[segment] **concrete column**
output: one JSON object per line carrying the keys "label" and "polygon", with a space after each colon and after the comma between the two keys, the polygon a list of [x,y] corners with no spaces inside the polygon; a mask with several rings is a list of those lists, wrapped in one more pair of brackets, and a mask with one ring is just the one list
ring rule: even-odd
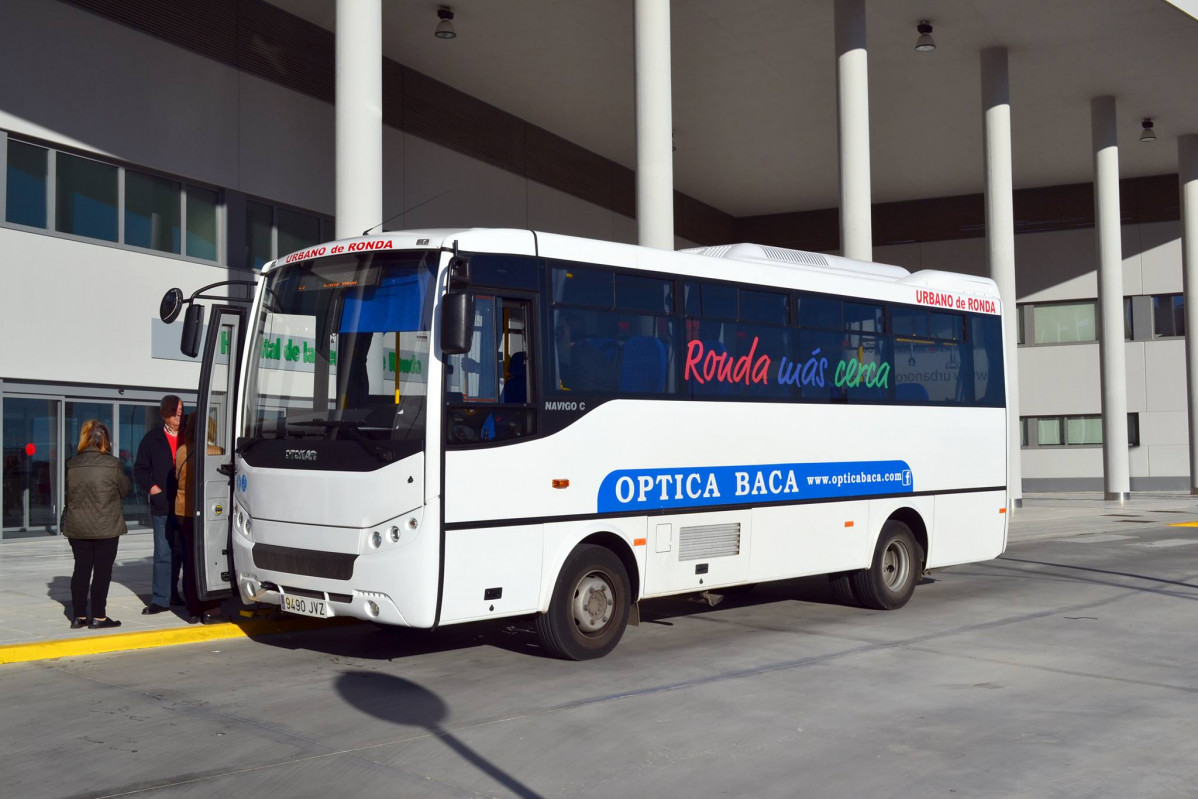
{"label": "concrete column", "polygon": [[1186,331],[1185,346],[1187,370],[1187,387],[1189,422],[1190,484],[1191,495],[1198,495],[1198,342],[1194,341],[1198,333],[1198,133],[1180,136],[1178,145],[1182,233],[1184,308]]}
{"label": "concrete column", "polygon": [[1091,100],[1092,142],[1095,177],[1095,215],[1099,262],[1098,277],[1104,478],[1105,499],[1125,502],[1130,496],[1126,384],[1126,360],[1123,330],[1123,289],[1116,104],[1113,96],[1100,96]]}
{"label": "concrete column", "polygon": [[366,229],[379,225],[383,221],[382,200],[382,147],[381,0],[337,0],[336,11],[335,64],[336,234],[338,238],[358,236]]}
{"label": "concrete column", "polygon": [[635,0],[635,64],[637,159],[636,174],[638,241],[640,245],[674,251],[673,161],[670,14],[669,0]]}
{"label": "concrete column", "polygon": [[1016,270],[1013,211],[1013,188],[1008,56],[1006,48],[994,47],[981,52],[982,95],[984,119],[985,193],[985,218],[990,276],[998,285],[1002,302],[1005,362],[1006,399],[1008,418],[1008,447],[1007,484],[1011,507],[1022,506],[1021,463],[1021,448],[1018,371]]}
{"label": "concrete column", "polygon": [[835,0],[835,42],[837,63],[839,171],[840,175],[840,234],[842,254],[846,257],[868,261],[872,260],[872,237],[867,56],[865,6],[864,0]]}

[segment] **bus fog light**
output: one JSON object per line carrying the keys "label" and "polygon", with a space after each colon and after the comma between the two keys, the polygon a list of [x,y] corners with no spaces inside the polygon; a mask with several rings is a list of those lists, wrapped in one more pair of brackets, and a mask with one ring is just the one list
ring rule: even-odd
{"label": "bus fog light", "polygon": [[377,549],[382,543],[382,534],[377,530],[373,532],[370,541],[372,547]]}
{"label": "bus fog light", "polygon": [[252,519],[247,515],[244,522],[244,532],[247,537],[252,537]]}
{"label": "bus fog light", "polygon": [[409,530],[415,531],[418,526],[418,520],[414,517],[412,517],[407,520],[407,526]]}
{"label": "bus fog light", "polygon": [[368,600],[366,604],[367,604],[367,609],[370,615],[376,617],[379,615],[380,611],[379,606],[373,601]]}
{"label": "bus fog light", "polygon": [[400,538],[400,529],[396,526],[390,527],[390,540],[394,543],[398,542]]}

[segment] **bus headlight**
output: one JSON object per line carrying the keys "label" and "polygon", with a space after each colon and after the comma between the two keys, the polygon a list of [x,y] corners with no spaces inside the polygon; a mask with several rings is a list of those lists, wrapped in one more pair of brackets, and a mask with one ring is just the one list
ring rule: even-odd
{"label": "bus headlight", "polygon": [[239,507],[234,518],[234,529],[247,538],[252,538],[252,522],[250,516],[241,509]]}
{"label": "bus headlight", "polygon": [[382,543],[382,533],[376,530],[372,534],[370,541],[371,546],[376,549],[380,547]]}

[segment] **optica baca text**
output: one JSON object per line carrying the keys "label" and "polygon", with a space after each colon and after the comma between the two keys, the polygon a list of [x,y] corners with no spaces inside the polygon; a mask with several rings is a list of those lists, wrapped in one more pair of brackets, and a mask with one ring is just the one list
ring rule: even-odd
{"label": "optica baca text", "polygon": [[910,466],[902,461],[867,461],[861,462],[787,463],[701,467],[630,469],[610,472],[603,479],[597,493],[598,512],[626,512],[633,509],[645,510],[726,505],[743,505],[879,494],[909,493],[914,489]]}
{"label": "optica baca text", "polygon": [[720,498],[720,491],[714,474],[708,473],[705,478],[699,473],[693,472],[689,474],[638,475],[635,482],[631,476],[622,476],[617,479],[615,485],[615,494],[618,501],[624,503],[639,502],[645,502],[648,495],[656,489],[660,489],[660,500],[679,499]]}

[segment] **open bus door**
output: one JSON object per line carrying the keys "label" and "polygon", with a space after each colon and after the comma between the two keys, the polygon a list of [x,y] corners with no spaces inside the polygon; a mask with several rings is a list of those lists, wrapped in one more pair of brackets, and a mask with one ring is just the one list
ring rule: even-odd
{"label": "open bus door", "polygon": [[167,291],[160,305],[160,319],[169,324],[176,319],[185,305],[187,309],[181,337],[180,351],[192,358],[200,354],[204,309],[196,300],[216,299],[228,304],[214,305],[202,349],[200,380],[197,393],[196,417],[198,429],[194,433],[194,460],[189,468],[194,477],[193,547],[190,555],[194,559],[197,594],[202,601],[221,600],[232,596],[236,584],[231,553],[232,511],[237,391],[241,369],[242,342],[246,331],[249,301],[203,294],[208,290],[225,285],[253,286],[252,281],[227,281],[202,287],[186,300],[178,288]]}
{"label": "open bus door", "polygon": [[196,416],[197,422],[194,473],[194,547],[191,554],[196,565],[197,592],[201,600],[214,600],[232,597],[235,584],[231,551],[231,539],[233,512],[235,414],[243,337],[246,329],[247,308],[234,306],[213,306],[207,330],[197,395]]}

